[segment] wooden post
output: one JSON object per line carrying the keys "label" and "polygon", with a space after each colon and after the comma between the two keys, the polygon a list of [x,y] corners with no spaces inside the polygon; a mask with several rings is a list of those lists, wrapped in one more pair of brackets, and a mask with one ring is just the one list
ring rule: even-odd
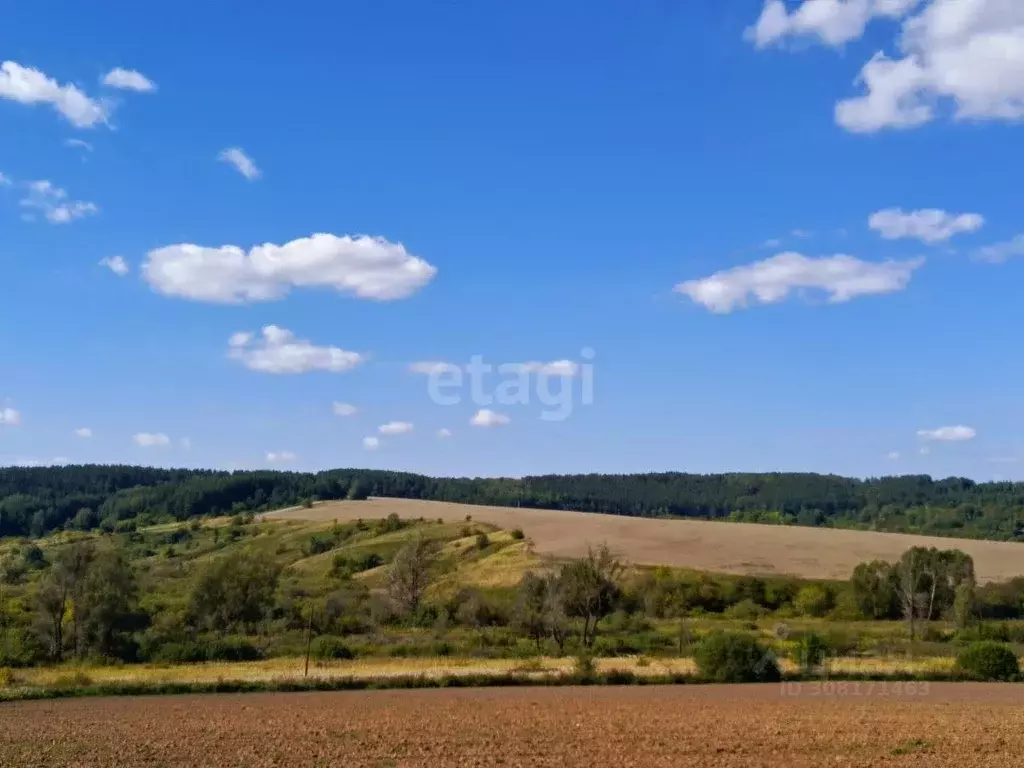
{"label": "wooden post", "polygon": [[307,639],[304,672],[304,677],[308,677],[308,673],[311,645],[313,607],[310,606],[307,628]]}

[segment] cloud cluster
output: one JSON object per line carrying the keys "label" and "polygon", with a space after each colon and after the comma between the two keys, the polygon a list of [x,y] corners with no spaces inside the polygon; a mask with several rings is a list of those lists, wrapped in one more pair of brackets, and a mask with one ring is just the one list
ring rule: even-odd
{"label": "cloud cluster", "polygon": [[410,422],[394,421],[383,425],[378,428],[378,432],[383,435],[391,436],[411,433],[414,429],[414,425]]}
{"label": "cloud cluster", "polygon": [[105,257],[98,261],[99,265],[107,268],[116,275],[120,277],[127,275],[130,270],[128,265],[125,259],[119,255],[111,257]]}
{"label": "cloud cluster", "polygon": [[897,19],[905,15],[920,0],[806,0],[789,12],[783,0],[767,0],[755,25],[747,29],[745,36],[757,46],[763,48],[793,37],[815,38],[830,46],[839,46],[861,37],[870,21],[877,17]]}
{"label": "cloud cluster", "polygon": [[0,66],[0,99],[6,99],[27,105],[49,104],[76,127],[85,128],[108,122],[111,107],[106,101],[91,98],[72,84],[62,85],[38,69],[23,66],[13,61],[4,61]]}
{"label": "cloud cluster", "polygon": [[10,407],[0,408],[0,425],[13,426],[18,426],[21,422],[21,416],[20,412]]}
{"label": "cloud cluster", "polygon": [[793,252],[786,252],[762,261],[718,272],[708,277],[679,283],[674,289],[713,312],[726,313],[753,303],[768,304],[784,301],[793,291],[816,290],[825,292],[832,303],[845,302],[860,296],[883,294],[903,290],[909,282],[914,271],[923,263],[923,259],[901,261],[869,262],[846,255],[812,258]]}
{"label": "cloud cluster", "polygon": [[881,16],[901,20],[895,57],[879,50],[864,64],[856,81],[863,93],[837,102],[835,110],[836,123],[852,132],[873,132],[885,129],[909,129],[935,120],[940,108],[948,104],[957,120],[1018,120],[1024,117],[1024,4],[1016,0],[806,0],[790,13],[781,0],[767,0],[757,23],[746,34],[760,48],[792,36],[810,36],[834,47],[862,36],[869,19]]}
{"label": "cloud cluster", "polygon": [[67,193],[64,189],[57,187],[48,180],[40,180],[27,183],[28,194],[20,202],[21,206],[26,209],[39,211],[52,224],[65,224],[84,217],[95,214],[99,211],[98,206],[91,202],[69,200]]}
{"label": "cloud cluster", "polygon": [[155,84],[141,73],[137,71],[120,68],[114,68],[103,77],[102,82],[105,86],[118,89],[146,93],[154,92],[157,88]]}
{"label": "cloud cluster", "polygon": [[271,451],[266,453],[266,461],[272,463],[288,463],[296,460],[297,456],[296,454],[290,451],[279,451],[275,452]]}
{"label": "cloud cluster", "polygon": [[249,332],[238,332],[229,339],[229,358],[239,362],[251,370],[265,373],[282,374],[300,374],[313,371],[342,372],[358,366],[366,359],[358,353],[331,346],[316,346],[307,340],[297,339],[292,332],[274,325],[262,327],[260,338]]}
{"label": "cloud cluster", "polygon": [[82,427],[74,430],[74,434],[78,437],[87,439],[92,437],[93,433],[91,429],[87,427]]}
{"label": "cloud cluster", "polygon": [[170,445],[171,441],[169,437],[163,433],[150,433],[140,432],[133,435],[133,441],[140,447],[166,447]]}
{"label": "cloud cluster", "polygon": [[1020,234],[1008,241],[982,247],[977,250],[974,254],[975,259],[992,263],[1000,263],[1014,257],[1024,256],[1024,234]]}
{"label": "cloud cluster", "polygon": [[974,428],[961,425],[955,426],[945,426],[934,429],[923,429],[918,431],[918,436],[927,441],[950,442],[958,442],[970,440],[976,437],[977,432]]}
{"label": "cloud cluster", "polygon": [[432,280],[438,270],[425,261],[408,253],[403,245],[390,242],[382,238],[365,236],[339,236],[321,233],[279,245],[268,243],[246,251],[236,246],[213,248],[189,244],[172,245],[149,252],[142,268],[143,278],[157,291],[165,295],[206,302],[231,304],[280,300],[293,288],[329,288],[364,299],[387,300],[406,298],[419,290]]}
{"label": "cloud cluster", "polygon": [[925,209],[907,212],[897,208],[890,208],[876,212],[869,217],[869,227],[879,233],[883,238],[891,240],[906,238],[916,239],[929,244],[944,242],[958,234],[976,232],[986,223],[982,215],[975,213],[952,214],[939,209]]}
{"label": "cloud cluster", "polygon": [[261,176],[261,172],[254,162],[241,148],[233,147],[221,151],[218,156],[218,160],[234,167],[236,171],[248,180],[253,181],[257,179]]}
{"label": "cloud cluster", "polygon": [[374,436],[369,436],[363,438],[362,442],[364,449],[373,451],[378,449],[380,445],[380,439]]}
{"label": "cloud cluster", "polygon": [[507,425],[510,423],[511,419],[507,416],[489,409],[481,409],[470,419],[470,424],[477,427],[488,428]]}

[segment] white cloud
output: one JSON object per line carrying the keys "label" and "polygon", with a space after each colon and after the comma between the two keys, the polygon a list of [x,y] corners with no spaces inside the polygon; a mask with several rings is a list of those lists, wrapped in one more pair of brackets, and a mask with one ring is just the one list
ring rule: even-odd
{"label": "white cloud", "polygon": [[451,437],[453,433],[449,429],[445,428],[437,429],[436,436],[439,439],[446,439]]}
{"label": "white cloud", "polygon": [[108,121],[110,114],[110,105],[105,101],[92,99],[72,84],[61,85],[56,81],[37,69],[26,67],[12,61],[4,61],[0,66],[0,99],[8,99],[25,105],[50,104],[76,127],[83,128],[91,127]]}
{"label": "white cloud", "polygon": [[130,270],[128,265],[124,258],[120,256],[115,256],[111,257],[105,257],[98,262],[100,266],[108,267],[115,275],[121,277],[127,275]]}
{"label": "white cloud", "polygon": [[1024,234],[1021,234],[1008,241],[987,246],[978,249],[974,254],[975,259],[992,263],[1000,263],[1014,257],[1024,256]]}
{"label": "white cloud", "polygon": [[62,224],[97,213],[99,209],[94,203],[70,200],[65,190],[57,187],[47,180],[40,180],[27,183],[28,194],[20,203],[22,207],[40,211],[51,224]]}
{"label": "white cloud", "polygon": [[351,416],[357,413],[358,409],[353,405],[346,403],[336,401],[332,403],[332,411],[334,415],[341,417],[346,417]]}
{"label": "white cloud", "polygon": [[879,49],[863,66],[856,80],[863,94],[837,102],[834,116],[839,125],[853,132],[873,132],[888,128],[908,129],[933,121],[944,106],[951,106],[954,119],[1015,121],[1024,118],[1024,4],[1016,0],[806,0],[790,14],[781,0],[768,0],[757,23],[745,35],[761,48],[791,37],[812,37],[835,47],[862,36],[867,23],[876,16],[902,21],[895,41],[898,52],[894,57]]}
{"label": "white cloud", "polygon": [[296,339],[292,332],[274,325],[262,327],[262,336],[257,340],[252,333],[240,332],[230,336],[228,357],[241,363],[251,370],[267,373],[282,374],[299,374],[314,371],[343,372],[361,364],[365,358],[358,353],[331,346],[317,346],[306,340]]}
{"label": "white cloud", "polygon": [[13,186],[13,180],[9,177],[0,172],[0,186]]}
{"label": "white cloud", "polygon": [[897,208],[889,208],[873,213],[869,218],[869,227],[877,232],[884,238],[890,240],[905,238],[916,239],[929,244],[944,242],[958,234],[975,232],[983,226],[985,221],[982,215],[975,213],[955,214],[936,209],[925,209],[907,212]]}
{"label": "white cloud", "polygon": [[385,435],[396,435],[407,434],[413,431],[414,425],[409,422],[394,421],[383,425],[378,428],[378,433]]}
{"label": "white cloud", "polygon": [[789,13],[783,0],[766,0],[757,23],[746,30],[745,37],[761,48],[780,42],[789,37],[804,38],[815,38],[826,45],[839,46],[861,37],[870,21],[876,17],[901,18],[920,0],[805,0]]}
{"label": "white cloud", "polygon": [[146,93],[154,92],[157,88],[154,83],[138,71],[115,68],[106,74],[102,80],[103,85],[114,88]]}
{"label": "white cloud", "polygon": [[142,270],[143,278],[157,291],[166,295],[200,301],[231,304],[279,300],[293,288],[329,288],[364,299],[388,300],[405,298],[415,293],[432,280],[437,271],[431,264],[407,252],[404,246],[377,237],[361,236],[354,237],[320,233],[279,245],[268,243],[245,251],[235,246],[210,248],[189,244],[172,245],[149,252]]}
{"label": "white cloud", "polygon": [[565,360],[559,360],[547,363],[532,361],[533,362],[505,364],[501,367],[501,371],[536,373],[549,376],[563,376],[568,377],[575,376],[579,369],[579,365],[575,361]]}
{"label": "white cloud", "polygon": [[901,456],[900,452],[896,451],[892,451],[887,454],[887,458],[890,460],[898,460]]}
{"label": "white cloud", "polygon": [[493,427],[506,425],[510,423],[510,418],[507,416],[488,409],[481,409],[474,415],[470,421],[471,426],[484,427]]}
{"label": "white cloud", "polygon": [[166,434],[160,433],[136,433],[133,437],[134,442],[141,447],[166,447],[170,445],[170,439]]}
{"label": "white cloud", "polygon": [[786,252],[759,262],[722,271],[702,279],[686,281],[676,286],[675,290],[715,313],[725,313],[747,306],[751,298],[754,303],[769,304],[785,300],[793,290],[815,289],[827,292],[830,303],[841,303],[860,296],[883,294],[904,290],[914,270],[924,263],[923,259],[903,261],[867,262],[845,254],[811,259],[796,252]]}
{"label": "white cloud", "polygon": [[21,416],[20,412],[10,407],[0,408],[0,425],[17,426],[21,423]]}
{"label": "white cloud", "polygon": [[379,438],[373,436],[369,436],[363,438],[362,442],[363,446],[366,450],[376,450],[380,446],[380,442]]}
{"label": "white cloud", "polygon": [[92,152],[94,148],[92,144],[84,140],[76,138],[72,138],[64,141],[64,146],[71,148],[78,148],[86,150],[88,152]]}
{"label": "white cloud", "polygon": [[261,175],[260,171],[253,160],[247,156],[241,148],[234,147],[226,149],[220,152],[217,159],[232,166],[242,175],[248,180],[252,181],[258,179]]}
{"label": "white cloud", "polygon": [[962,120],[1018,120],[1024,117],[1024,4],[1015,0],[931,0],[903,23],[898,45],[902,57],[893,59],[879,51],[864,67],[859,80],[864,86],[864,95],[841,101],[836,107],[836,118],[840,125],[852,131],[870,132],[888,128],[907,128],[927,123],[936,117],[936,107],[946,101],[953,105],[954,118]]}
{"label": "white cloud", "polygon": [[87,427],[83,427],[74,430],[75,435],[80,438],[90,438],[94,435],[91,429]]}
{"label": "white cloud", "polygon": [[266,455],[266,461],[272,463],[286,463],[294,461],[297,457],[296,454],[290,451],[280,451],[276,452],[268,452]]}
{"label": "white cloud", "polygon": [[191,440],[187,437],[184,437],[179,440],[180,447],[185,450],[190,450],[192,446]]}
{"label": "white cloud", "polygon": [[454,372],[460,370],[459,366],[451,363],[436,361],[423,361],[410,364],[409,371],[426,375],[437,375]]}
{"label": "white cloud", "polygon": [[773,249],[778,247],[782,244],[782,240],[778,238],[772,238],[767,240],[762,243],[761,247],[767,249]]}
{"label": "white cloud", "polygon": [[810,230],[798,229],[800,228],[792,230],[791,235],[796,238],[805,239],[812,237],[814,233]]}
{"label": "white cloud", "polygon": [[975,429],[967,426],[957,425],[959,426],[945,426],[934,429],[923,429],[918,431],[918,436],[928,441],[955,442],[965,441],[973,439],[977,434]]}

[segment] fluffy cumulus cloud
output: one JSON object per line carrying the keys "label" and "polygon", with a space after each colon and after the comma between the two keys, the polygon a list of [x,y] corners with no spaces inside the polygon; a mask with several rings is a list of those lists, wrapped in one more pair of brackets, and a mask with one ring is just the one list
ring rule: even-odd
{"label": "fluffy cumulus cloud", "polygon": [[452,437],[452,431],[446,428],[439,428],[436,433],[436,437],[439,439],[446,439]]}
{"label": "fluffy cumulus cloud", "polygon": [[472,426],[487,428],[507,425],[511,421],[509,417],[503,414],[487,409],[481,409],[469,420]]}
{"label": "fluffy cumulus cloud", "polygon": [[[52,224],[65,224],[95,214],[100,210],[93,202],[77,201],[71,200],[65,190],[56,186],[48,180],[39,180],[26,183],[27,194],[21,201],[21,206],[28,211],[38,211]],[[32,214],[28,213],[23,218],[32,219]]]}
{"label": "fluffy cumulus cloud", "polygon": [[11,407],[2,407],[0,410],[0,426],[18,426],[21,422],[21,416],[20,412]]}
{"label": "fluffy cumulus cloud", "polygon": [[299,374],[315,371],[324,371],[336,373],[346,371],[362,363],[365,358],[360,354],[332,346],[317,346],[307,340],[297,339],[292,332],[274,325],[262,327],[260,338],[249,332],[240,332],[230,336],[228,356],[254,371],[277,374]]}
{"label": "fluffy cumulus cloud", "polygon": [[976,430],[968,426],[959,425],[955,426],[945,426],[934,429],[923,429],[918,431],[918,436],[923,439],[928,441],[949,442],[959,442],[971,440],[976,437]]}
{"label": "fluffy cumulus cloud", "polygon": [[936,209],[925,209],[907,212],[897,208],[891,208],[876,212],[869,217],[869,227],[879,233],[883,238],[891,240],[906,238],[916,239],[931,244],[947,241],[955,235],[978,231],[984,224],[984,219],[980,214],[974,213],[955,214]]}
{"label": "fluffy cumulus cloud", "polygon": [[835,110],[836,123],[853,132],[873,132],[885,129],[909,129],[929,122],[948,111],[960,120],[1019,120],[1024,118],[1024,3],[1014,0],[806,0],[789,13],[781,0],[769,0],[748,37],[761,47],[794,35],[812,36],[834,46],[861,36],[869,19],[880,16],[901,20],[892,53],[877,51],[861,68],[856,83],[862,94],[837,102]]}
{"label": "fluffy cumulus cloud", "polygon": [[104,101],[91,98],[72,84],[61,84],[38,69],[24,66],[12,61],[4,61],[0,66],[0,99],[6,99],[27,105],[49,104],[76,127],[86,128],[107,122],[110,116],[110,105]]}
{"label": "fluffy cumulus cloud", "polygon": [[1001,263],[1011,258],[1024,256],[1024,233],[1007,241],[979,248],[974,254],[975,259],[992,263]]}
{"label": "fluffy cumulus cloud", "polygon": [[233,147],[221,151],[218,155],[218,160],[231,166],[249,181],[253,181],[257,179],[261,176],[261,172],[255,163],[241,148]]}
{"label": "fluffy cumulus cloud", "polygon": [[94,435],[91,429],[87,427],[82,427],[74,430],[75,435],[80,438],[90,438]]}
{"label": "fluffy cumulus cloud", "polygon": [[415,427],[411,422],[394,421],[383,425],[378,428],[378,432],[383,435],[399,435],[411,433]]}
{"label": "fluffy cumulus cloud", "polygon": [[830,46],[840,46],[862,36],[869,22],[876,17],[898,19],[905,15],[920,0],[805,0],[789,10],[783,0],[767,0],[756,23],[745,31],[746,37],[760,48],[778,43],[788,38],[812,38]]}
{"label": "fluffy cumulus cloud", "polygon": [[676,286],[675,290],[713,312],[726,313],[753,303],[770,304],[785,300],[795,291],[816,290],[824,292],[831,303],[842,303],[861,296],[891,293],[903,290],[910,281],[913,271],[923,263],[923,259],[900,261],[868,262],[846,255],[812,258],[793,252],[786,252],[759,262],[722,271],[705,278],[687,281]]}
{"label": "fluffy cumulus cloud", "polygon": [[288,463],[293,461],[297,458],[296,454],[290,451],[272,451],[266,453],[266,461],[270,463]]}
{"label": "fluffy cumulus cloud", "polygon": [[354,406],[348,403],[336,401],[332,403],[332,413],[337,416],[342,417],[346,417],[351,416],[357,413],[358,409]]}
{"label": "fluffy cumulus cloud", "polygon": [[378,449],[380,445],[380,439],[374,436],[363,437],[362,444],[365,450],[374,450]]}
{"label": "fluffy cumulus cloud", "polygon": [[329,288],[364,299],[389,300],[405,298],[417,292],[433,279],[437,271],[434,266],[408,252],[403,245],[377,237],[363,236],[342,236],[320,233],[280,245],[265,244],[246,251],[236,246],[206,247],[189,244],[173,245],[149,251],[142,269],[143,278],[157,291],[165,295],[205,302],[232,304],[280,300],[293,288]]}
{"label": "fluffy cumulus cloud", "polygon": [[105,257],[99,261],[99,265],[107,268],[116,275],[120,277],[127,275],[130,270],[126,260],[120,256],[113,256],[111,257]]}
{"label": "fluffy cumulus cloud", "polygon": [[150,433],[140,432],[133,435],[133,440],[139,447],[166,447],[170,445],[171,440],[165,433]]}
{"label": "fluffy cumulus cloud", "polygon": [[141,73],[137,71],[120,68],[115,68],[106,74],[102,80],[103,85],[113,88],[144,93],[154,92],[157,88],[155,84]]}

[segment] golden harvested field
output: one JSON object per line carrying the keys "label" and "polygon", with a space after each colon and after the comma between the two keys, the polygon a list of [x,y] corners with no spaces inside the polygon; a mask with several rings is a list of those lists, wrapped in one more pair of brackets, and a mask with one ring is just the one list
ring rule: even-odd
{"label": "golden harvested field", "polygon": [[424,766],[504,766],[582,768],[597,766],[763,768],[914,766],[994,768],[1017,766],[1024,751],[1024,689],[1008,684],[850,683],[827,693],[809,686],[713,686],[493,689],[225,695],[61,700],[0,705],[0,766],[215,766],[236,767],[345,765],[370,768]]}
{"label": "golden harvested field", "polygon": [[786,574],[807,578],[847,579],[857,564],[874,559],[895,560],[911,545],[960,549],[973,557],[980,582],[1005,580],[1024,573],[1024,545],[1012,543],[855,531],[688,520],[660,520],[587,513],[465,505],[414,500],[376,498],[358,502],[326,502],[309,509],[297,508],[267,514],[273,518],[323,521],[385,518],[391,512],[403,517],[460,521],[470,514],[474,521],[489,523],[505,529],[521,528],[534,544],[536,554],[575,558],[586,553],[588,545],[606,543],[633,564],[686,567],[698,570],[753,575]]}

